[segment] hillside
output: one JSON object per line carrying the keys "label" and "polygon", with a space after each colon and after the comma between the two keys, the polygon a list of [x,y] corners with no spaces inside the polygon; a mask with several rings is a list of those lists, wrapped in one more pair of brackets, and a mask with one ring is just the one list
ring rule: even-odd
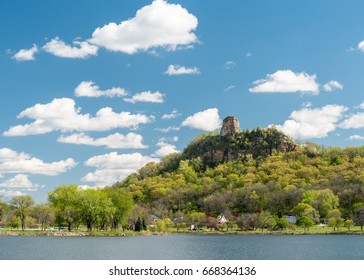
{"label": "hillside", "polygon": [[226,133],[224,126],[219,134],[213,133],[200,135],[187,146],[182,153],[169,155],[162,159],[160,163],[149,163],[123,181],[114,184],[113,188],[122,188],[131,193],[135,202],[147,211],[159,217],[169,217],[177,213],[204,213],[209,216],[216,217],[221,214],[236,217],[247,214],[267,212],[278,217],[286,215],[306,216],[316,223],[321,219],[328,219],[335,213],[344,219],[353,219],[358,211],[364,208],[364,147],[348,147],[344,149],[336,147],[322,147],[314,143],[298,144],[275,128],[247,130],[241,132],[236,127]]}

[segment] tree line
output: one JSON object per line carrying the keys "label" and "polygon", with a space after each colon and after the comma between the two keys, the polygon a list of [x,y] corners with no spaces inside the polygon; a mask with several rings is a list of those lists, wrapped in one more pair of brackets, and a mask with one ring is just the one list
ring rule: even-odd
{"label": "tree line", "polygon": [[70,231],[78,228],[82,225],[86,226],[87,230],[91,231],[95,228],[99,230],[106,230],[110,228],[116,229],[129,227],[129,223],[128,219],[133,207],[133,202],[132,197],[127,191],[120,189],[113,189],[109,187],[102,189],[82,189],[76,185],[62,186],[57,187],[54,191],[48,193],[48,203],[35,204],[31,196],[27,195],[14,196],[8,203],[0,202],[0,218],[2,225],[12,228],[20,228],[23,230],[27,227],[40,227],[44,230],[51,226],[65,227]]}
{"label": "tree line", "polygon": [[[24,227],[35,222],[44,228],[48,225],[62,225],[70,230],[84,226],[89,230],[97,229],[101,230],[119,228],[137,230],[166,230],[172,227],[179,229],[192,225],[196,228],[207,227],[211,229],[227,229],[237,227],[242,230],[261,229],[282,229],[294,226],[285,217],[294,217],[295,225],[307,229],[316,224],[329,224],[334,229],[344,226],[349,229],[354,225],[364,227],[364,147],[323,147],[313,143],[295,144],[295,148],[288,151],[282,151],[282,144],[289,143],[289,139],[273,130],[267,131],[255,129],[252,134],[245,130],[241,135],[233,135],[231,141],[224,139],[223,144],[228,147],[236,145],[248,147],[243,157],[211,165],[203,160],[203,156],[206,151],[215,149],[217,145],[222,145],[217,135],[203,134],[193,140],[183,153],[170,154],[157,163],[151,162],[122,181],[103,189],[80,189],[77,185],[60,186],[48,194],[48,203],[35,205],[31,197],[27,196],[14,197],[9,203],[0,203],[1,224],[11,227]],[[221,222],[222,215],[227,221]],[[263,152],[258,149],[263,146]]]}

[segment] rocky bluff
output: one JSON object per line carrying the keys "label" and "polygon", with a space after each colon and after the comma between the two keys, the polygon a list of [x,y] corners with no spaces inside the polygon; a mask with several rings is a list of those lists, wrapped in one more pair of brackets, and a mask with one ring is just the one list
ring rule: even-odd
{"label": "rocky bluff", "polygon": [[273,127],[264,129],[258,128],[251,130],[240,131],[240,127],[239,120],[233,116],[228,116],[223,120],[223,124],[219,134],[213,133],[200,135],[189,144],[183,152],[183,157],[191,159],[193,158],[200,157],[205,165],[211,166],[215,166],[220,163],[235,160],[247,160],[250,158],[266,157],[270,155],[275,151],[280,152],[288,152],[296,150],[297,146],[292,139]]}

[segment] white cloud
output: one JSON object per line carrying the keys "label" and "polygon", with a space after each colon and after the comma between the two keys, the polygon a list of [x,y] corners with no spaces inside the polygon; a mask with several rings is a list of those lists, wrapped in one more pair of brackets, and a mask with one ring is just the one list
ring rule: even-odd
{"label": "white cloud", "polygon": [[113,22],[98,28],[93,32],[92,37],[89,41],[93,44],[103,47],[113,51],[123,52],[129,54],[133,54],[142,51],[146,51],[158,47],[162,47],[168,50],[175,50],[179,47],[185,46],[189,46],[198,41],[197,36],[192,32],[197,28],[198,22],[197,18],[179,4],[170,4],[163,0],[155,0],[151,4],[144,7],[137,11],[135,17],[117,24]]}
{"label": "white cloud", "polygon": [[98,97],[102,96],[111,97],[125,96],[127,94],[125,90],[125,89],[118,87],[114,87],[110,89],[104,90],[100,90],[99,86],[98,86],[92,81],[83,81],[75,88],[74,93],[75,91],[75,96],[80,97]]}
{"label": "white cloud", "polygon": [[332,92],[334,90],[338,89],[342,90],[343,89],[343,85],[337,81],[333,80],[332,80],[327,83],[323,85],[323,89],[328,92]]}
{"label": "white cloud", "polygon": [[169,154],[173,153],[177,153],[179,152],[176,147],[175,145],[168,143],[165,142],[166,139],[160,139],[156,146],[160,147],[152,154],[152,156],[159,157],[163,157]]}
{"label": "white cloud", "polygon": [[176,127],[170,126],[166,128],[157,128],[154,130],[159,131],[165,133],[172,131],[179,131],[180,129],[180,127]]}
{"label": "white cloud", "polygon": [[42,186],[35,184],[34,184],[30,181],[28,175],[23,174],[19,174],[14,177],[2,182],[0,182],[0,187],[25,190],[32,191],[36,190]]}
{"label": "white cloud", "polygon": [[154,120],[154,116],[148,116],[140,114],[136,114],[134,115],[129,112],[114,113],[111,108],[107,107],[100,109],[96,114],[94,118],[88,114],[80,114],[81,109],[75,107],[75,102],[73,99],[65,98],[55,99],[50,103],[44,104],[37,104],[21,112],[18,116],[18,118],[24,118],[26,117],[35,120],[33,122],[23,125],[14,126],[2,134],[5,136],[21,136],[43,134],[55,131],[69,132],[72,131],[84,132],[89,131],[105,131],[117,128],[135,128],[139,126],[137,125],[150,123]]}
{"label": "white cloud", "polygon": [[339,125],[342,128],[346,129],[355,128],[353,129],[363,128],[364,126],[364,113],[362,112],[360,112],[353,115],[342,121]]}
{"label": "white cloud", "polygon": [[334,131],[347,108],[343,106],[335,105],[327,105],[323,107],[315,109],[309,108],[304,108],[300,110],[291,112],[290,119],[285,121],[283,125],[277,125],[276,127],[284,133],[293,138],[297,139],[301,139],[322,138],[326,137],[328,133]]}
{"label": "white cloud", "polygon": [[349,137],[348,136],[347,140],[364,140],[364,136],[358,135],[353,135]]}
{"label": "white cloud", "polygon": [[129,133],[125,135],[118,133],[112,134],[108,136],[100,138],[93,138],[83,133],[77,133],[79,134],[74,134],[66,136],[60,136],[57,140],[58,142],[63,143],[83,145],[96,146],[104,146],[111,149],[125,149],[127,148],[138,149],[148,148],[148,146],[142,144],[143,137],[141,135],[133,133]]}
{"label": "white cloud", "polygon": [[169,114],[164,114],[162,115],[162,119],[163,119],[167,120],[176,118],[180,116],[182,114],[179,114],[177,109],[173,109],[173,111]]}
{"label": "white cloud", "polygon": [[164,94],[158,91],[156,92],[146,91],[144,92],[138,93],[134,95],[130,98],[124,98],[124,101],[132,103],[142,102],[157,103],[164,103]]}
{"label": "white cloud", "polygon": [[358,49],[363,52],[364,52],[364,40],[362,41],[358,44]]}
{"label": "white cloud", "polygon": [[231,61],[226,61],[224,65],[224,69],[226,70],[230,70],[234,68],[237,64],[237,62],[230,60]]}
{"label": "white cloud", "polygon": [[310,75],[303,72],[299,73],[295,73],[290,70],[279,70],[272,74],[268,74],[265,79],[261,79],[253,82],[255,87],[249,89],[250,92],[263,93],[274,93],[278,92],[285,93],[293,93],[297,92],[306,93],[310,93],[316,96],[319,92],[319,85],[316,81],[316,75]]}
{"label": "white cloud", "polygon": [[24,61],[35,60],[35,54],[39,51],[37,45],[33,44],[33,47],[29,49],[22,49],[18,51],[18,52],[14,54],[12,58],[18,61]]}
{"label": "white cloud", "polygon": [[244,55],[248,58],[249,58],[253,56],[252,53],[248,52]]}
{"label": "white cloud", "polygon": [[26,194],[22,192],[17,190],[16,191],[12,190],[0,190],[0,197],[6,198],[6,199],[16,196],[24,195]]}
{"label": "white cloud", "polygon": [[74,41],[73,44],[74,46],[69,45],[62,41],[60,38],[56,37],[49,42],[45,45],[43,47],[44,50],[56,56],[66,58],[82,58],[82,59],[97,55],[98,49],[98,47],[87,42]]}
{"label": "white cloud", "polygon": [[231,85],[227,87],[223,90],[226,92],[230,91],[236,88],[236,86],[235,85]]}
{"label": "white cloud", "polygon": [[308,102],[303,102],[301,106],[302,107],[307,108],[312,107],[312,103],[307,101]]}
{"label": "white cloud", "polygon": [[192,74],[200,74],[200,70],[196,67],[188,68],[184,66],[176,65],[169,65],[167,70],[164,73],[168,75],[175,75]]}
{"label": "white cloud", "polygon": [[357,107],[360,109],[364,109],[364,102],[363,102]]}
{"label": "white cloud", "polygon": [[6,148],[2,148],[0,151],[0,173],[20,173],[39,174],[53,176],[63,173],[77,165],[75,161],[71,158],[70,158],[56,162],[46,163],[39,159],[31,156],[25,153],[19,153],[10,149]]}
{"label": "white cloud", "polygon": [[211,108],[200,112],[198,112],[193,115],[188,117],[182,122],[182,126],[187,126],[191,128],[204,130],[205,131],[214,131],[220,128],[221,126],[221,120],[218,113],[218,109],[216,108]]}
{"label": "white cloud", "polygon": [[153,161],[157,162],[159,159],[141,155],[140,153],[124,154],[119,154],[115,152],[106,154],[92,157],[84,162],[85,166],[97,168],[95,172],[90,172],[80,180],[83,182],[92,182],[96,184],[96,186],[110,186],[114,183],[122,180],[130,174],[136,171],[142,167],[147,163]]}

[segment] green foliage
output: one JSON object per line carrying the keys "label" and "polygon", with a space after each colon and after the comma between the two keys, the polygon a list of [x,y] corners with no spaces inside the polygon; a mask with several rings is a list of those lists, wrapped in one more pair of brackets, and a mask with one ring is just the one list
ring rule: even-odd
{"label": "green foliage", "polygon": [[104,229],[105,225],[111,222],[115,212],[115,208],[111,200],[106,193],[100,190],[91,189],[87,189],[81,192],[80,201],[80,209],[81,219],[86,225],[88,230],[92,231],[94,225],[99,224]]}
{"label": "green foliage", "polygon": [[55,213],[54,208],[52,208],[49,204],[45,204],[41,203],[34,206],[31,211],[31,215],[35,220],[39,225],[40,223],[42,231],[46,230],[47,226],[52,225],[55,219]]}
{"label": "green foliage", "polygon": [[[152,228],[167,232],[170,227],[168,218],[178,230],[193,225],[197,228],[208,226],[212,229],[221,226],[216,218],[223,214],[231,223],[224,225],[227,229],[236,224],[241,230],[264,229],[284,229],[288,227],[285,216],[295,215],[297,219],[297,225],[303,226],[305,231],[319,222],[328,221],[335,230],[344,225],[348,229],[354,224],[363,228],[364,221],[364,147],[348,147],[344,149],[333,147],[326,148],[314,143],[298,144],[272,126],[266,129],[257,128],[222,137],[216,133],[201,134],[191,142],[182,153],[171,154],[161,159],[160,163],[149,163],[126,179],[102,190],[88,189],[84,190],[74,185],[60,186],[48,194],[49,208],[44,205],[37,205],[32,212],[24,211],[26,217],[30,214],[42,228],[53,223],[60,225],[67,223],[69,230],[85,224],[90,231],[95,227],[105,230],[110,226],[114,229],[144,230],[148,225]],[[15,225],[18,218],[23,226],[25,221],[13,203],[5,216],[0,203],[0,210],[3,215],[3,223]]]}
{"label": "green foliage", "polygon": [[20,220],[22,230],[25,230],[26,226],[26,219],[30,211],[31,207],[34,203],[34,201],[32,197],[28,195],[19,195],[21,196],[17,196],[13,197],[10,201],[10,205],[16,210],[14,212],[16,216],[18,216]]}
{"label": "green foliage", "polygon": [[303,227],[305,231],[307,230],[314,225],[314,222],[310,217],[306,216],[302,216],[297,220],[297,224],[301,226],[303,226]]}
{"label": "green foliage", "polygon": [[278,218],[278,220],[276,222],[276,227],[281,230],[282,230],[289,227],[289,223],[287,219],[285,218]]}
{"label": "green foliage", "polygon": [[126,225],[127,223],[127,219],[128,217],[131,212],[133,206],[133,202],[132,195],[124,189],[115,189],[108,187],[103,190],[104,191],[113,204],[115,212],[114,213],[111,220],[112,220],[112,226],[116,231],[119,227],[119,225]]}
{"label": "green foliage", "polygon": [[55,208],[56,212],[56,218],[59,223],[66,222],[68,225],[68,230],[71,231],[72,229],[72,225],[81,221],[80,205],[81,192],[77,185],[70,185],[68,186],[62,185],[58,187],[53,191],[48,193],[48,199],[51,206]]}

